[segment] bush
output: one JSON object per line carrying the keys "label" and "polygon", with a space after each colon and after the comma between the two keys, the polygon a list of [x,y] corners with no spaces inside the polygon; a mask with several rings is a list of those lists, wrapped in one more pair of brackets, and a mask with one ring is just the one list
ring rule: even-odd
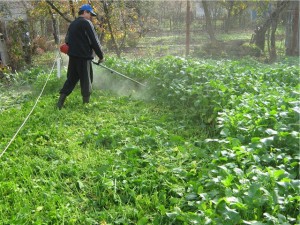
{"label": "bush", "polygon": [[262,54],[261,50],[255,45],[253,44],[245,43],[240,47],[241,53],[241,55],[243,56],[250,55],[248,56],[260,57]]}
{"label": "bush", "polygon": [[137,46],[139,42],[139,35],[136,33],[130,33],[128,36],[127,41],[127,45],[132,48],[137,47]]}
{"label": "bush", "polygon": [[37,36],[39,37],[36,37],[33,41],[33,49],[34,53],[39,54],[44,53],[47,49],[47,41],[45,37]]}

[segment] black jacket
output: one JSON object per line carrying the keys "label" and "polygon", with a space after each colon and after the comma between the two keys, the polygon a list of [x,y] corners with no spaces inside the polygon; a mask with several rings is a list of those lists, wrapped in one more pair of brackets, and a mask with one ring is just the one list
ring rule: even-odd
{"label": "black jacket", "polygon": [[99,59],[103,59],[103,51],[102,53],[100,42],[98,38],[93,25],[92,22],[82,17],[78,17],[69,26],[67,35],[65,39],[65,42],[69,45],[69,49],[68,54],[69,56],[87,59],[93,59],[93,50],[99,58]]}

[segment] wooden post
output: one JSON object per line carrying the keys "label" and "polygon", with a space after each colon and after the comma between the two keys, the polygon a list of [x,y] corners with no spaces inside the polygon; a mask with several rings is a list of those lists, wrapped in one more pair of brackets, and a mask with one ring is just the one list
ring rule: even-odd
{"label": "wooden post", "polygon": [[190,50],[190,29],[191,17],[190,4],[190,0],[187,0],[186,17],[186,58],[189,54]]}

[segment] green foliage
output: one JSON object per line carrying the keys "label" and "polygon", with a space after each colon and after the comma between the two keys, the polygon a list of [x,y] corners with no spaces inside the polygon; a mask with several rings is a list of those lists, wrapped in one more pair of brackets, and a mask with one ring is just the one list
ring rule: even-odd
{"label": "green foliage", "polygon": [[[21,72],[17,72],[13,73],[12,72],[8,72],[4,74],[4,78],[1,80],[0,87],[6,88],[4,87],[8,86],[17,87],[31,86],[32,90],[38,91],[42,91],[41,90],[45,83],[49,75],[49,71],[44,69],[40,67],[36,67],[32,69],[27,69]],[[62,79],[57,79],[55,74],[54,73],[50,75],[49,81],[46,87],[45,92],[45,93],[49,91],[53,94],[53,91],[57,91],[57,88],[61,85],[62,81]]]}
{"label": "green foliage", "polygon": [[[41,99],[32,116],[0,161],[0,219],[5,224],[156,224],[300,224],[298,209],[300,199],[299,174],[299,67],[286,63],[263,65],[251,60],[235,61],[199,61],[168,56],[159,60],[142,60],[128,61],[110,58],[105,64],[131,77],[147,83],[148,91],[154,102],[146,102],[125,97],[118,97],[96,89],[89,105],[82,105],[79,87],[67,98],[66,107],[59,111],[54,106],[57,100],[57,88],[59,82],[52,74],[48,91]],[[5,103],[1,110],[0,133],[0,150],[4,148],[34,103],[35,97],[31,92],[9,92],[2,88],[0,97]],[[40,71],[35,82],[35,89],[40,89],[48,73]],[[212,137],[210,129],[215,129]]]}
{"label": "green foliage", "polygon": [[127,45],[132,48],[138,47],[137,46],[139,42],[140,37],[139,34],[135,33],[130,33],[128,36],[127,40],[125,41],[127,41]]}
{"label": "green foliage", "polygon": [[[170,56],[162,58],[159,60],[131,60],[133,61],[120,60],[112,58],[107,61],[106,64],[127,75],[148,83],[154,99],[162,103],[168,103],[172,108],[177,109],[183,108],[188,110],[191,117],[194,117],[204,123],[211,123],[222,109],[235,107],[239,102],[240,95],[247,93],[252,93],[256,96],[263,88],[278,86],[279,89],[285,89],[291,87],[295,88],[299,81],[299,67],[291,65],[287,66],[286,63],[280,63],[270,66],[260,64],[250,58],[238,61],[226,60],[217,61],[211,60],[188,60],[183,58]],[[285,83],[284,88],[281,83]]]}
{"label": "green foliage", "polygon": [[[188,60],[176,57],[167,57],[157,61],[150,61],[147,65],[151,68],[143,73],[148,78],[151,85],[152,96],[156,101],[168,106],[187,120],[191,120],[196,124],[205,124],[206,130],[210,129],[210,125],[219,132],[221,137],[206,139],[206,148],[213,149],[213,160],[209,167],[211,172],[201,175],[199,183],[206,183],[199,193],[197,187],[191,195],[200,195],[205,203],[201,202],[201,209],[206,211],[208,217],[218,224],[240,224],[242,217],[249,224],[258,221],[268,224],[293,224],[297,216],[298,197],[294,198],[292,193],[297,192],[296,196],[299,196],[299,76],[299,67],[294,65],[290,60],[270,66],[260,64],[250,59],[238,61],[202,61]],[[135,66],[137,72],[128,69],[127,64],[123,62],[122,67],[124,72],[129,72],[133,75],[140,74],[137,61],[130,64]],[[207,208],[215,198],[219,199],[213,202],[219,216],[213,215]],[[177,211],[171,215],[180,217],[181,214]],[[293,216],[286,216],[285,211],[290,211]]]}
{"label": "green foliage", "polygon": [[20,72],[14,71],[16,72],[8,71],[3,74],[3,78],[1,80],[0,86],[5,86],[10,85],[17,86],[21,86],[33,84],[38,78],[39,74],[44,73],[46,72],[41,69],[42,68],[33,68],[35,69],[27,70],[22,71],[24,72]]}

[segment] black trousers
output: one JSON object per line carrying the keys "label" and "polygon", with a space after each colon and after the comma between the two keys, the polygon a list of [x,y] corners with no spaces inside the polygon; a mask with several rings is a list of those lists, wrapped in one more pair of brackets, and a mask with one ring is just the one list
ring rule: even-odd
{"label": "black trousers", "polygon": [[73,57],[69,56],[69,61],[67,75],[67,79],[64,84],[62,89],[60,90],[60,94],[64,94],[68,96],[72,92],[76,85],[78,81],[80,81],[81,93],[83,97],[88,97],[90,96],[92,91],[93,73],[92,67],[91,60]]}

